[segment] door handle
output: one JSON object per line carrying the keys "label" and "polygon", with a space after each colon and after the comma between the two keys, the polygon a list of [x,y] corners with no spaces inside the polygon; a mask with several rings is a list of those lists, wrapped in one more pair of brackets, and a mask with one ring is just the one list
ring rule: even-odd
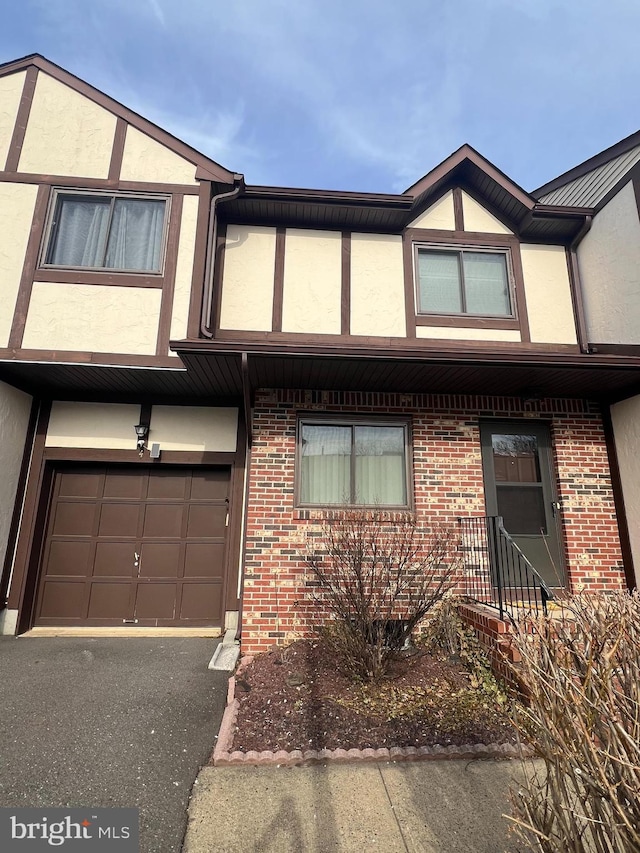
{"label": "door handle", "polygon": [[553,500],[555,501],[551,501],[551,505],[553,517],[556,518],[558,513],[562,511],[563,507],[562,506],[562,501],[557,501]]}

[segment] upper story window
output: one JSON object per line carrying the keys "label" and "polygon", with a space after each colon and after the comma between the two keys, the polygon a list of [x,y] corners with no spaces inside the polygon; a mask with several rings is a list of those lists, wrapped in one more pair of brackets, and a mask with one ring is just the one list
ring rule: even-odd
{"label": "upper story window", "polygon": [[305,505],[375,506],[405,508],[409,506],[408,423],[348,420],[304,420],[299,421],[297,484],[298,504]]}
{"label": "upper story window", "polygon": [[511,281],[511,275],[508,250],[488,250],[476,248],[462,248],[426,247],[418,246],[416,262],[418,314],[430,314],[514,317]]}
{"label": "upper story window", "polygon": [[132,272],[161,273],[162,267],[167,200],[163,198],[135,197],[131,196],[58,192],[55,199],[43,264],[50,266],[72,268],[107,269]]}

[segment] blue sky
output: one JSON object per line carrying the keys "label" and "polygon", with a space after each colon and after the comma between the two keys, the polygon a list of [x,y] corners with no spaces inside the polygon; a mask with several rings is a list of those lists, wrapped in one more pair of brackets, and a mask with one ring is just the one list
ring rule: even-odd
{"label": "blue sky", "polygon": [[640,128],[640,2],[633,0],[329,0],[0,0],[3,22],[0,32],[0,62],[37,51],[174,133],[229,169],[244,173],[248,183],[381,192],[401,192],[466,141],[529,191]]}

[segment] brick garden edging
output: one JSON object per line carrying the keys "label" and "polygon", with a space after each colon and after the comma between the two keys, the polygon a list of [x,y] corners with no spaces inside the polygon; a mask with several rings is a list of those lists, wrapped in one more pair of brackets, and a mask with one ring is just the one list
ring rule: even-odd
{"label": "brick garden edging", "polygon": [[[264,766],[268,765],[295,766],[326,762],[385,761],[476,759],[509,759],[533,756],[533,750],[527,745],[516,746],[511,744],[475,744],[423,747],[397,747],[373,749],[335,749],[279,751],[232,751],[235,726],[240,702],[235,697],[236,676],[230,676],[226,706],[213,755],[213,766]],[[255,658],[251,654],[242,658],[236,674],[240,673]]]}

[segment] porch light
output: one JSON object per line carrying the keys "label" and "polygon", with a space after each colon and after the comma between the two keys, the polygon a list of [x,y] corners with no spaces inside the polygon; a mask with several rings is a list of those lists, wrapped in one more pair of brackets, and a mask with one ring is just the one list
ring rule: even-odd
{"label": "porch light", "polygon": [[137,437],[137,448],[141,456],[144,449],[145,444],[145,440],[148,434],[149,430],[149,424],[140,423],[134,426]]}

